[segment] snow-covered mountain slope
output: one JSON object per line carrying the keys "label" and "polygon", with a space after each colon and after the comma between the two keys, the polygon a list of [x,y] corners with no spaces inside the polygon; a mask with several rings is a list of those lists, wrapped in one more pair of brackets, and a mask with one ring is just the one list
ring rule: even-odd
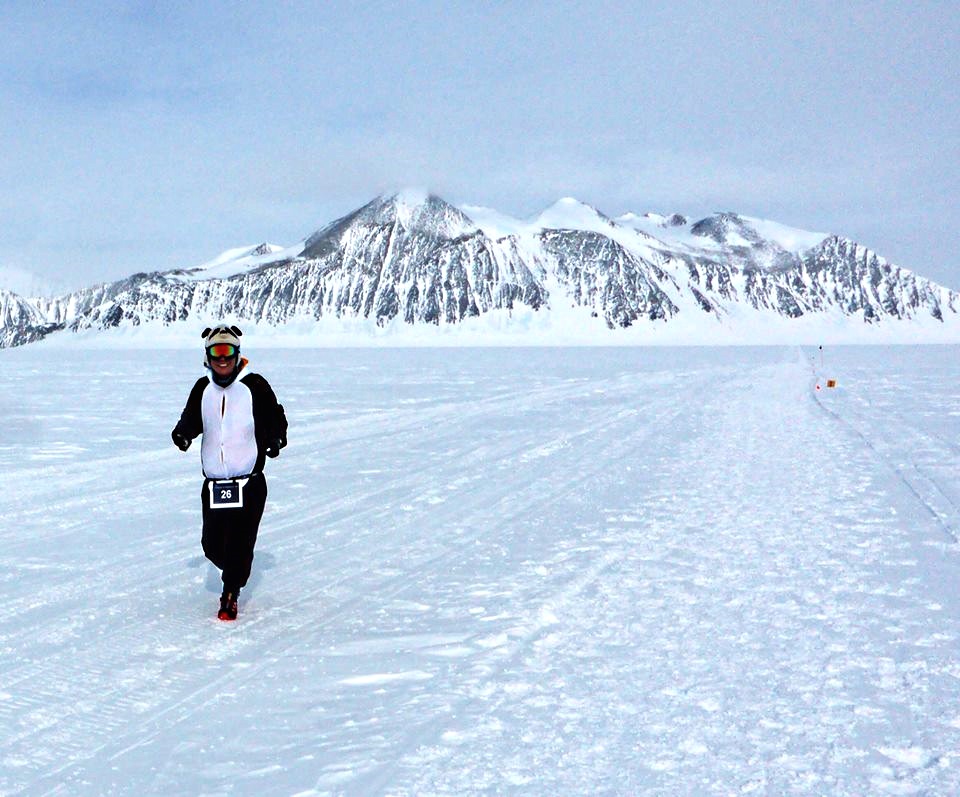
{"label": "snow-covered mountain slope", "polygon": [[48,334],[59,326],[49,323],[35,302],[24,298],[12,292],[0,289],[0,348],[20,345],[42,339]]}
{"label": "snow-covered mountain slope", "polygon": [[37,308],[17,294],[8,291],[0,290],[0,327],[11,327],[28,326],[42,322],[42,318]]}
{"label": "snow-covered mountain slope", "polygon": [[814,391],[820,352],[774,349],[561,349],[260,352],[252,340],[251,363],[271,381],[290,418],[289,446],[266,466],[270,493],[238,623],[216,622],[220,577],[200,552],[200,442],[183,454],[168,439],[198,369],[197,352],[168,351],[146,363],[142,352],[74,351],[51,375],[49,351],[31,346],[3,353],[0,519],[0,793],[6,795],[332,795],[581,797],[585,795],[791,795],[843,797],[960,794],[960,458],[960,356],[957,347],[827,349],[824,375],[839,378],[838,389]]}
{"label": "snow-covered mountain slope", "polygon": [[192,269],[179,270],[165,273],[170,278],[179,277],[186,280],[223,279],[242,274],[259,266],[282,258],[287,255],[296,255],[302,250],[302,246],[295,247],[288,252],[284,247],[263,243],[256,246],[241,247],[228,250],[212,260]]}
{"label": "snow-covered mountain slope", "polygon": [[775,324],[789,336],[790,320],[803,319],[792,328],[809,333],[842,325],[856,340],[857,330],[879,325],[888,328],[887,341],[922,324],[960,339],[960,295],[888,262],[859,244],[836,236],[812,233],[733,213],[721,213],[693,222],[681,215],[626,214],[614,219],[572,198],[564,198],[530,220],[516,220],[488,208],[457,207],[427,193],[405,192],[382,196],[286,249],[266,244],[232,250],[195,269],[136,274],[124,280],[32,303],[44,326],[19,315],[3,319],[6,346],[37,338],[37,329],[83,331],[226,318],[277,327],[323,319],[365,323],[373,330],[397,320],[410,324],[457,325],[499,310],[511,316],[513,310],[551,315],[564,310],[562,324],[579,326],[601,339],[605,331],[638,326],[647,330],[684,330],[685,341],[711,342],[729,333],[748,338]]}

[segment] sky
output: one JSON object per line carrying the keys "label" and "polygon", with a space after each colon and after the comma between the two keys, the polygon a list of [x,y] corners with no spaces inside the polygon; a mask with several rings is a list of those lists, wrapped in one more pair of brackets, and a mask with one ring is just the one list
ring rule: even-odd
{"label": "sky", "polygon": [[411,187],[429,189],[455,204],[483,205],[525,219],[567,195],[607,213],[681,212],[694,218],[725,210],[856,239],[892,262],[960,290],[960,226],[951,222],[960,200],[960,6],[950,2],[722,2],[622,3],[441,2],[49,3],[6,1],[0,13],[0,287],[61,291],[146,271],[196,266],[230,248],[267,242],[288,246],[381,193]]}

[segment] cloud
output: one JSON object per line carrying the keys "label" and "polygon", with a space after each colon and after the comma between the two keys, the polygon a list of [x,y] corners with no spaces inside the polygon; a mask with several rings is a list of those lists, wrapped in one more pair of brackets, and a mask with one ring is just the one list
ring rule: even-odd
{"label": "cloud", "polygon": [[560,7],[370,3],[359,7],[314,3],[255,3],[48,5],[13,3],[0,5],[0,208],[4,215],[0,248],[25,250],[20,263],[40,273],[70,272],[100,277],[202,261],[228,247],[265,240],[287,244],[383,191],[422,184],[456,202],[488,205],[517,216],[531,215],[565,194],[576,196],[613,215],[628,209],[704,213],[727,208],[803,227],[864,234],[876,248],[914,235],[917,263],[934,258],[956,270],[960,236],[921,210],[956,206],[960,132],[953,94],[959,55],[952,45],[960,18],[925,3],[906,12],[887,3],[864,10],[816,2],[815,11],[741,3],[671,3],[626,12],[615,3]]}

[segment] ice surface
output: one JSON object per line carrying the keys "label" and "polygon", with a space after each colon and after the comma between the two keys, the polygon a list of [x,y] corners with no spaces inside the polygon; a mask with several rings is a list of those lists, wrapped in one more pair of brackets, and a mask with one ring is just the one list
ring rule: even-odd
{"label": "ice surface", "polygon": [[953,794],[960,792],[960,599],[958,595],[960,486],[960,351],[956,347],[813,349],[633,348],[261,350],[251,341],[246,354],[274,386],[290,417],[290,446],[267,468],[270,492],[251,579],[234,625],[213,620],[220,583],[199,552],[199,453],[176,451],[168,437],[197,372],[198,353],[21,348],[0,352],[0,477],[0,794],[522,794],[526,795]]}

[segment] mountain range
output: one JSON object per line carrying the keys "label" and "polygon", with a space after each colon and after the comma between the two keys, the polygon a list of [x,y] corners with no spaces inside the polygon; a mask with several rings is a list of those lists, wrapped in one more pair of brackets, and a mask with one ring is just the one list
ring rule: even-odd
{"label": "mountain range", "polygon": [[644,325],[700,324],[708,343],[713,330],[735,327],[747,318],[760,330],[767,321],[818,320],[870,326],[932,324],[952,327],[960,322],[960,294],[886,261],[867,247],[837,235],[812,233],[726,211],[693,221],[682,215],[627,214],[614,218],[572,198],[562,199],[533,219],[521,221],[487,208],[453,205],[434,195],[409,191],[381,196],[287,248],[268,244],[231,250],[196,268],[147,273],[53,297],[22,297],[0,288],[0,347],[23,345],[54,335],[155,323],[204,325],[211,319],[233,319],[271,326],[328,318],[361,319],[370,324],[454,325],[497,311],[511,315],[515,309],[544,314],[571,309],[600,332]]}

